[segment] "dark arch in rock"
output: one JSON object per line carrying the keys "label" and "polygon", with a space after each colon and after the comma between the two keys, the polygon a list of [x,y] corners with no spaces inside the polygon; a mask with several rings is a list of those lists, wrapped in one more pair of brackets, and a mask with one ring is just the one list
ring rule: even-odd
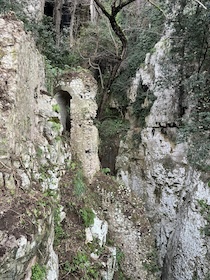
{"label": "dark arch in rock", "polygon": [[65,90],[59,89],[60,90],[56,90],[55,98],[60,108],[61,123],[63,127],[63,135],[65,132],[69,132],[70,133],[71,128],[71,124],[70,107],[70,101],[72,98],[69,92]]}
{"label": "dark arch in rock", "polygon": [[45,1],[44,12],[45,15],[50,17],[54,17],[53,16],[54,2],[52,1]]}

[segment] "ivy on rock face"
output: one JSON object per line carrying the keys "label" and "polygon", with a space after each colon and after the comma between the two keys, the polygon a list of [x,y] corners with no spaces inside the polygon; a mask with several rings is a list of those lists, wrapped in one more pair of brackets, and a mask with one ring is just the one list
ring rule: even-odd
{"label": "ivy on rock face", "polygon": [[[137,119],[141,127],[144,127],[145,123],[145,119],[149,114],[151,108],[156,98],[152,92],[146,87],[144,86],[140,83],[137,90],[137,96],[135,101],[132,106],[133,110],[133,113]],[[147,105],[144,104],[146,99],[147,103],[146,101]]]}

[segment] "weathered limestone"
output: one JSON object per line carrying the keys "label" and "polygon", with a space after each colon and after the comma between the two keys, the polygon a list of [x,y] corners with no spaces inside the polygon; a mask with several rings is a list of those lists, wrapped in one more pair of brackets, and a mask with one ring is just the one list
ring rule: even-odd
{"label": "weathered limestone", "polygon": [[[209,272],[209,243],[208,238],[203,231],[207,223],[199,205],[199,201],[204,201],[208,206],[210,203],[210,191],[207,182],[202,180],[201,173],[191,168],[187,158],[187,143],[176,143],[177,127],[179,113],[179,96],[177,92],[179,81],[171,79],[175,76],[177,70],[167,57],[170,49],[170,36],[173,30],[173,26],[166,26],[166,30],[165,34],[155,46],[155,53],[146,55],[145,66],[138,71],[128,96],[132,103],[135,99],[137,86],[140,81],[150,89],[157,98],[154,102],[149,115],[146,119],[146,128],[137,127],[135,120],[128,114],[132,125],[125,142],[121,142],[120,151],[117,161],[118,176],[127,186],[132,188],[138,195],[144,199],[146,208],[152,222],[159,252],[159,264],[163,267],[161,279],[168,280],[177,280],[192,279],[196,276],[200,279],[206,279]],[[132,136],[137,131],[141,134],[141,139],[136,147],[133,144]],[[170,15],[175,18],[177,11]],[[177,3],[177,10],[181,7]],[[167,66],[167,71],[163,68]]]}
{"label": "weathered limestone", "polygon": [[53,122],[56,115],[51,106],[56,103],[51,97],[45,94],[45,85],[44,64],[43,57],[39,54],[31,37],[25,34],[22,23],[13,19],[13,13],[0,18],[0,111],[1,118],[0,125],[0,183],[1,187],[0,212],[0,279],[29,279],[31,274],[31,268],[36,262],[45,265],[49,275],[47,279],[58,280],[58,263],[52,246],[54,235],[53,213],[49,198],[43,195],[44,191],[57,190],[59,180],[68,154],[64,152],[64,146],[60,137],[61,128],[55,127]]}
{"label": "weathered limestone", "polygon": [[44,10],[45,0],[19,0],[16,2],[20,3],[23,8],[23,10],[28,19],[31,21],[39,22],[42,18],[44,13]]}
{"label": "weathered limestone", "polygon": [[[97,106],[95,99],[97,91],[97,87],[96,82],[88,71],[83,70],[83,71],[73,74],[73,77],[71,77],[71,73],[63,78],[59,85],[55,90],[58,102],[62,103],[62,94],[69,93],[71,97],[70,104],[70,121],[71,125],[70,134],[70,142],[72,153],[81,163],[83,168],[84,174],[90,182],[93,178],[94,174],[100,169],[100,164],[98,156],[98,145],[99,141],[98,136],[98,131],[96,127],[93,122],[96,116]],[[63,108],[61,111],[61,122],[63,122],[63,128],[65,125],[63,119],[67,119],[66,118]]]}
{"label": "weathered limestone", "polygon": [[[156,271],[152,271],[152,268],[156,267],[157,264],[155,259],[149,257],[155,253],[153,246],[154,246],[154,239],[151,233],[151,226],[146,215],[142,201],[132,193],[130,188],[123,185],[120,185],[111,181],[106,178],[104,178],[107,182],[102,185],[98,181],[97,191],[101,198],[101,206],[109,227],[109,235],[117,248],[118,259],[121,254],[121,259],[119,264],[121,269],[126,277],[136,280],[138,279],[145,280],[149,279],[151,280],[156,279]],[[97,178],[93,185],[97,185]],[[115,278],[119,276],[119,274],[115,274]],[[148,269],[145,267],[151,267]]]}
{"label": "weathered limestone", "polygon": [[[97,215],[96,215],[94,219],[94,223],[90,227],[86,228],[86,239],[85,243],[87,244],[93,242],[97,242],[99,247],[104,249],[106,252],[106,260],[100,261],[100,264],[102,268],[100,271],[101,276],[103,280],[112,280],[116,269],[116,247],[107,246],[106,243],[107,236],[108,230],[108,224],[106,221],[99,219]],[[95,251],[91,253],[90,257],[94,260],[98,260],[100,256],[100,253],[98,256],[98,252],[96,249]],[[93,210],[95,214],[97,213]]]}

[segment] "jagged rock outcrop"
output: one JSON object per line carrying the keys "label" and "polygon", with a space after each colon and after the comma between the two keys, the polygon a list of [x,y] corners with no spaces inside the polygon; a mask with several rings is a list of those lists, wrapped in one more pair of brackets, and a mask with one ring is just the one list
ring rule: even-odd
{"label": "jagged rock outcrop", "polygon": [[[149,279],[151,280],[156,279],[156,274],[158,271],[158,265],[155,258],[152,257],[155,255],[154,246],[154,239],[151,233],[151,226],[145,211],[143,203],[139,198],[132,193],[131,189],[121,184],[102,174],[95,177],[95,178],[92,184],[99,196],[100,202],[100,207],[97,209],[97,213],[105,219],[108,223],[108,233],[109,239],[106,244],[112,243],[112,246],[117,247],[116,258],[116,267],[112,267],[115,272],[113,279],[120,279],[121,272],[122,274],[129,279]],[[113,270],[107,269],[108,272]]]}
{"label": "jagged rock outcrop", "polygon": [[[146,208],[152,222],[159,252],[159,263],[163,267],[161,279],[167,280],[204,279],[209,276],[209,236],[204,233],[207,223],[205,216],[209,210],[210,196],[207,176],[202,176],[201,172],[190,166],[187,156],[188,144],[183,142],[178,144],[177,139],[179,119],[181,115],[180,110],[181,104],[179,91],[180,75],[179,70],[170,58],[171,38],[174,31],[174,21],[170,20],[165,28],[165,34],[157,44],[153,53],[147,55],[144,68],[139,69],[128,96],[133,104],[136,97],[139,83],[146,85],[156,98],[146,120],[145,128],[140,128],[130,111],[131,129],[128,133],[126,141],[121,141],[120,152],[117,160],[118,176],[125,184],[133,189],[146,202]],[[184,7],[177,0],[169,16],[174,19],[179,15],[179,11]],[[191,12],[195,5],[191,3],[185,7],[184,13]],[[139,142],[134,144],[133,136],[139,132]],[[188,104],[185,116],[189,117],[190,104]],[[205,206],[201,207],[202,202]]]}
{"label": "jagged rock outcrop", "polygon": [[38,52],[31,37],[24,32],[22,23],[14,19],[14,14],[11,13],[0,19],[0,30],[1,34],[0,41],[0,112],[1,116],[0,131],[0,179],[1,191],[0,214],[0,279],[30,279],[31,267],[35,264],[45,265],[47,279],[52,280],[58,279],[58,261],[53,248],[54,233],[53,210],[49,192],[57,190],[60,177],[69,153],[64,152],[66,144],[61,141],[60,133],[62,128],[54,125],[54,118],[58,115],[51,109],[56,100],[46,94],[45,87],[44,60]]}
{"label": "jagged rock outcrop", "polygon": [[[69,121],[69,130],[71,147],[72,153],[76,159],[80,161],[82,165],[85,177],[91,182],[95,173],[100,170],[100,164],[98,154],[98,145],[99,143],[98,130],[93,122],[96,116],[97,106],[95,99],[97,92],[97,86],[96,82],[89,72],[85,70],[71,74],[71,72],[63,77],[60,82],[60,86],[57,86],[55,90],[57,100],[60,105],[61,120],[64,128]],[[64,101],[66,92],[70,97],[68,104]],[[69,107],[69,112],[67,112],[65,106]],[[70,118],[68,121],[66,118],[70,113]]]}

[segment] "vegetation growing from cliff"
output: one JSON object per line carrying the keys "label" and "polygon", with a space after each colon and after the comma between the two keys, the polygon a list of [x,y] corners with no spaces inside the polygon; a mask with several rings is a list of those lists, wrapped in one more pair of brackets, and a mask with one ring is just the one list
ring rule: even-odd
{"label": "vegetation growing from cliff", "polygon": [[46,276],[46,268],[44,266],[37,264],[35,264],[32,268],[32,273],[31,280],[44,280]]}
{"label": "vegetation growing from cliff", "polygon": [[118,152],[120,141],[126,134],[129,128],[129,124],[128,121],[123,120],[121,116],[119,116],[119,114],[117,110],[111,110],[107,108],[106,113],[107,114],[103,117],[105,118],[99,122],[97,122],[97,126],[99,131],[100,138],[99,153],[99,157],[101,162],[102,168],[109,168],[109,170],[111,175],[115,175],[116,173],[115,168],[116,158],[118,154]]}
{"label": "vegetation growing from cliff", "polygon": [[198,204],[200,208],[200,212],[201,214],[204,218],[206,222],[206,224],[202,229],[201,227],[201,232],[205,234],[205,236],[210,236],[210,206],[206,201],[202,200],[198,200]]}
{"label": "vegetation growing from cliff", "polygon": [[[59,69],[66,69],[79,66],[90,68],[93,72],[95,77],[98,81],[100,90],[99,107],[99,115],[103,116],[106,106],[101,104],[109,102],[109,96],[114,96],[118,101],[118,106],[123,112],[127,105],[126,91],[130,84],[131,79],[135,74],[136,70],[144,61],[146,53],[153,47],[160,37],[162,31],[163,21],[163,14],[160,10],[146,2],[139,4],[132,0],[122,2],[118,5],[114,1],[108,5],[105,1],[94,1],[98,7],[97,15],[94,19],[87,16],[87,7],[80,8],[79,3],[76,3],[76,10],[72,10],[72,20],[64,25],[62,17],[62,6],[61,1],[55,1],[53,15],[45,14],[41,23],[30,22],[22,4],[17,4],[16,1],[3,1],[0,5],[0,12],[5,13],[12,9],[20,19],[24,21],[26,29],[31,31],[37,43],[39,49],[46,57],[49,65],[59,74]],[[80,18],[80,13],[84,13],[84,22],[76,22]],[[73,25],[75,29],[72,34],[72,26],[67,27],[69,23]],[[60,13],[57,9],[60,4]],[[57,27],[60,21],[60,28]],[[72,45],[72,36],[74,37]]]}
{"label": "vegetation growing from cliff", "polygon": [[66,214],[65,218],[62,222],[58,220],[59,227],[64,235],[56,241],[55,248],[59,256],[59,260],[60,264],[59,268],[60,274],[60,279],[84,279],[89,280],[94,279],[98,279],[100,266],[99,262],[91,259],[90,255],[92,251],[99,250],[99,246],[97,242],[90,245],[85,245],[85,228],[91,226],[93,223],[95,215],[92,210],[93,206],[96,209],[98,199],[92,191],[89,188],[79,163],[73,160],[68,166],[67,172],[62,179],[60,184],[61,198],[60,202],[63,210]]}
{"label": "vegetation growing from cliff", "polygon": [[156,98],[152,92],[146,87],[144,86],[140,83],[137,90],[137,94],[135,102],[132,105],[132,112],[135,117],[136,117],[138,124],[141,128],[145,126],[145,119],[149,114],[149,113],[154,101],[156,100]]}
{"label": "vegetation growing from cliff", "polygon": [[178,71],[173,79],[172,84],[179,82],[178,89],[180,108],[180,116],[182,123],[180,131],[182,138],[189,143],[189,149],[188,156],[190,163],[201,170],[206,171],[210,171],[210,166],[208,162],[208,158],[210,153],[210,136],[209,132],[210,122],[210,101],[209,90],[210,86],[209,71],[210,56],[209,39],[209,20],[210,14],[209,9],[204,9],[203,6],[198,3],[190,7],[190,12],[184,12],[185,6],[184,1],[179,14],[175,23],[175,31],[172,35],[172,44],[171,59],[179,71]]}
{"label": "vegetation growing from cliff", "polygon": [[[135,23],[131,26],[127,27],[125,32],[128,37],[128,47],[127,56],[122,66],[122,68],[119,74],[116,78],[111,87],[111,91],[114,97],[118,102],[120,108],[124,109],[128,106],[127,94],[127,90],[128,90],[132,80],[135,76],[137,70],[144,64],[145,58],[147,53],[152,51],[155,45],[161,37],[163,27],[164,19],[163,14],[157,9],[153,7],[145,5],[140,12],[139,16],[140,20]],[[128,14],[124,21],[125,28],[130,19]],[[142,92],[138,90],[138,98],[142,98],[141,94]],[[135,21],[135,17],[131,20]],[[141,85],[138,86],[141,87]]]}

